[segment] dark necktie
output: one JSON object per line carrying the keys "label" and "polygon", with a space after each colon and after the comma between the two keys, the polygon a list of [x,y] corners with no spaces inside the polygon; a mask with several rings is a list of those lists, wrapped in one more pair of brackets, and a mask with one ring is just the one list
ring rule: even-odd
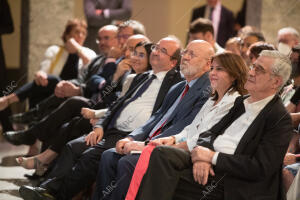
{"label": "dark necktie", "polygon": [[245,108],[243,102],[244,98],[242,97],[238,97],[235,102],[233,107],[230,110],[228,114],[224,116],[221,120],[210,129],[200,134],[198,139],[197,142],[197,146],[201,146],[214,150],[213,144],[215,140],[218,136],[223,134],[226,129],[239,117],[245,112]]}
{"label": "dark necktie", "polygon": [[212,22],[213,21],[212,16],[214,8],[215,7],[210,7],[209,10],[210,8],[209,18]]}
{"label": "dark necktie", "polygon": [[108,129],[113,128],[115,124],[116,120],[117,120],[121,113],[125,108],[128,104],[132,102],[142,95],[148,88],[152,82],[156,77],[153,73],[150,78],[146,81],[145,82],[137,91],[134,96],[133,95],[130,99],[123,103],[123,104],[114,115],[108,126]]}
{"label": "dark necktie", "polygon": [[[153,133],[151,137],[149,137],[149,141],[150,140],[154,137],[160,134],[162,130],[162,129],[166,123],[168,119],[166,119],[158,129]],[[188,91],[189,90],[189,86],[188,83],[185,87],[185,88],[180,98],[180,99],[179,103],[181,101]]]}

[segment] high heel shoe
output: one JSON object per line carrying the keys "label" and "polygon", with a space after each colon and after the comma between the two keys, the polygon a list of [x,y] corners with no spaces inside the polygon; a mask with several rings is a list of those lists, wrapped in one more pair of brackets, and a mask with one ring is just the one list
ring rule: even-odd
{"label": "high heel shoe", "polygon": [[[27,158],[23,157],[18,157],[20,158],[16,158],[16,162],[21,166],[26,169],[36,169],[36,174],[40,176],[41,176],[47,171],[48,165],[43,163],[36,157]],[[32,163],[33,161],[33,165]]]}

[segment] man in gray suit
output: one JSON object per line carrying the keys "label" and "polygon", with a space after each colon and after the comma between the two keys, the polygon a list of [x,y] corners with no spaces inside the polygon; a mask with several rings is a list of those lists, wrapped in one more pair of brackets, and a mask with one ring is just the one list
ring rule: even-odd
{"label": "man in gray suit", "polygon": [[[96,191],[94,195],[94,199],[124,199],[136,164],[139,158],[139,154],[130,154],[131,151],[140,151],[144,149],[148,141],[156,138],[165,137],[178,133],[186,126],[190,124],[208,98],[210,93],[210,84],[207,73],[210,68],[210,59],[214,54],[214,50],[208,42],[201,40],[193,40],[182,53],[182,58],[180,68],[185,77],[186,81],[181,82],[174,86],[169,92],[160,110],[155,113],[144,125],[134,131],[127,137],[118,141],[115,148],[110,149],[104,152],[101,161],[98,173]],[[107,193],[106,187],[115,181],[117,182],[113,191]],[[190,87],[187,93],[184,88]]]}

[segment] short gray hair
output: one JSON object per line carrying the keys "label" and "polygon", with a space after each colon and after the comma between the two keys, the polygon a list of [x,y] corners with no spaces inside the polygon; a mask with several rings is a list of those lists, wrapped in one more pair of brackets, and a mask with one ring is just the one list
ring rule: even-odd
{"label": "short gray hair", "polygon": [[279,90],[282,88],[289,78],[292,70],[291,63],[290,59],[285,55],[276,50],[263,50],[260,54],[260,56],[264,56],[266,57],[273,58],[274,60],[274,62],[272,66],[271,67],[272,72],[277,76],[279,76],[282,78],[283,82]]}
{"label": "short gray hair", "polygon": [[299,33],[295,28],[291,27],[285,27],[283,28],[278,31],[278,35],[286,34],[290,34],[295,36],[295,37],[299,38]]}

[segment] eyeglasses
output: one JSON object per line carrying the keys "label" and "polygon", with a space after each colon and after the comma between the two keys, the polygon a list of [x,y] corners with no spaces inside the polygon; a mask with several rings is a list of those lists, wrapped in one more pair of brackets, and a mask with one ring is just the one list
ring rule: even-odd
{"label": "eyeglasses", "polygon": [[166,49],[164,48],[160,48],[159,45],[155,44],[156,45],[152,45],[151,48],[152,51],[158,51],[172,58],[174,58],[174,57],[168,54]]}
{"label": "eyeglasses", "polygon": [[137,51],[133,51],[131,54],[131,56],[135,56],[141,59],[145,58],[147,56],[145,54],[141,52],[139,54]]}
{"label": "eyeglasses", "polygon": [[122,39],[126,40],[132,35],[128,34],[119,35],[121,34],[117,35],[117,37],[119,40]]}
{"label": "eyeglasses", "polygon": [[254,68],[254,70],[257,75],[261,74],[265,74],[266,72],[266,71],[262,66],[255,64],[254,64],[250,66],[250,70],[253,70]]}
{"label": "eyeglasses", "polygon": [[198,57],[192,52],[194,51],[190,51],[186,49],[186,50],[181,51],[180,55],[183,56],[187,55],[190,56],[191,59],[196,58],[194,57]]}
{"label": "eyeglasses", "polygon": [[97,37],[96,39],[96,43],[99,44],[101,40],[102,41],[108,41],[117,37],[103,36],[105,37]]}

